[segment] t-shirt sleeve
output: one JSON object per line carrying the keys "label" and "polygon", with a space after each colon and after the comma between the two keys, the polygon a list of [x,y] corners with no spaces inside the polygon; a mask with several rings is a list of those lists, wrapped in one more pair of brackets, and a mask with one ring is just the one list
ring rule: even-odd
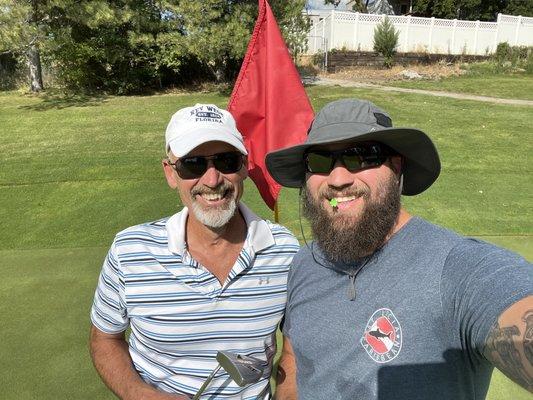
{"label": "t-shirt sleeve", "polygon": [[519,300],[533,293],[533,265],[518,255],[493,245],[474,239],[465,239],[451,250],[447,258],[442,272],[441,289],[441,298],[444,314],[455,332],[459,337],[462,349],[477,357],[482,356],[488,334],[491,328],[503,311]]}
{"label": "t-shirt sleeve", "polygon": [[280,328],[284,336],[290,338],[291,324],[291,295],[292,292],[290,283],[292,268],[292,264],[289,271],[287,289],[287,301],[285,309],[285,313],[282,320],[280,324]]}
{"label": "t-shirt sleeve", "polygon": [[103,264],[95,294],[91,312],[91,321],[98,329],[104,332],[113,334],[122,332],[127,329],[129,322],[126,306],[124,299],[124,280],[120,268],[120,264],[116,252],[115,244],[113,244],[106,257]]}
{"label": "t-shirt sleeve", "polygon": [[283,322],[281,328],[283,335],[290,338],[292,325],[291,320],[291,312],[295,297],[295,283],[298,276],[298,271],[300,266],[302,255],[302,249],[293,258],[289,269],[287,285],[287,300]]}

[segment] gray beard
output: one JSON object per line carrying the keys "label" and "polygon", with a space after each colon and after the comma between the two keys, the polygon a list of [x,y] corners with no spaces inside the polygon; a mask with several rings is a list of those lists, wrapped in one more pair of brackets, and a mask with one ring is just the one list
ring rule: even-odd
{"label": "gray beard", "polygon": [[234,215],[237,209],[237,204],[236,199],[232,198],[227,208],[222,208],[210,210],[204,210],[196,201],[192,202],[192,211],[199,222],[208,227],[215,229],[219,229],[223,227],[228,224],[231,219]]}
{"label": "gray beard", "polygon": [[[191,204],[192,212],[198,221],[209,228],[217,230],[227,225],[236,212],[237,208],[237,201],[235,197],[235,189],[230,185],[225,182],[214,190],[209,189],[204,187],[194,188],[191,191],[192,204]],[[229,203],[221,207],[204,209],[199,202],[195,200],[195,195],[205,193],[218,193],[222,194],[226,192],[228,191],[227,196],[231,196]]]}
{"label": "gray beard", "polygon": [[329,211],[325,209],[322,194],[318,194],[316,201],[305,186],[303,193],[303,214],[309,220],[314,238],[328,260],[343,263],[354,263],[372,254],[384,244],[387,237],[392,231],[398,217],[400,209],[400,190],[395,176],[391,175],[388,181],[378,188],[379,197],[376,201],[371,201],[369,191],[362,194],[365,204],[358,218],[344,218],[339,215],[331,215]]}

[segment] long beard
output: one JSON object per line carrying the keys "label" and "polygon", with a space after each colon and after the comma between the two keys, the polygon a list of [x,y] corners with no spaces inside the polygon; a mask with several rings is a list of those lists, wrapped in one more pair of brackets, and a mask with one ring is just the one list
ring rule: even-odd
{"label": "long beard", "polygon": [[369,191],[358,192],[352,193],[363,197],[364,203],[360,215],[351,217],[340,214],[332,214],[330,210],[325,209],[323,200],[325,195],[319,193],[316,200],[306,187],[303,193],[303,213],[310,223],[314,238],[326,257],[332,262],[352,263],[372,254],[384,244],[387,237],[392,231],[398,217],[400,209],[400,190],[395,176],[391,175],[389,179],[376,190],[381,195],[376,200],[372,200]]}

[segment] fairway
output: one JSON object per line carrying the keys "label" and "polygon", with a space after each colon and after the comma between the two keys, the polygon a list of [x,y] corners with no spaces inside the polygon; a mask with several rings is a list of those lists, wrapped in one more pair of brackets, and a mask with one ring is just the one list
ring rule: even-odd
{"label": "fairway", "polygon": [[[130,225],[157,219],[175,213],[180,207],[177,195],[166,186],[160,164],[164,153],[163,136],[169,117],[179,108],[199,102],[212,102],[225,108],[228,100],[226,93],[180,93],[132,97],[78,97],[32,96],[0,91],[0,217],[2,222],[0,249],[4,278],[0,287],[0,310],[5,317],[1,329],[0,359],[11,362],[0,380],[1,399],[114,399],[101,382],[90,362],[87,346],[90,307],[102,260],[116,232]],[[422,95],[382,92],[352,88],[308,87],[307,91],[315,110],[337,98],[354,97],[369,99],[390,112],[395,125],[417,127],[427,132],[434,140],[442,158],[442,173],[437,182],[422,195],[403,199],[408,211],[464,234],[479,237],[517,251],[533,261],[533,189],[531,159],[531,107],[500,105],[438,98]],[[283,189],[280,200],[280,222],[293,231],[303,243],[298,214],[298,191]],[[492,400],[526,400],[532,396],[499,374],[495,374],[488,398]],[[273,214],[262,202],[253,184],[248,180],[243,201],[261,216],[273,220]],[[304,236],[310,240],[309,228],[303,223]]]}

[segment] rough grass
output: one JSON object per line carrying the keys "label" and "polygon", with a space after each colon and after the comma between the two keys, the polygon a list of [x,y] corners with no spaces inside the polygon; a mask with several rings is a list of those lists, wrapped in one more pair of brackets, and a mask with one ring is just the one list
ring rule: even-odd
{"label": "rough grass", "polygon": [[465,74],[458,76],[451,76],[436,80],[391,81],[388,85],[393,86],[420,89],[462,93],[501,98],[529,100],[533,100],[533,75],[522,73],[499,73],[483,64],[473,64],[468,66]]}
{"label": "rough grass", "polygon": [[[89,324],[88,313],[102,259],[115,233],[126,226],[170,215],[180,207],[176,194],[166,187],[160,168],[160,160],[163,155],[163,132],[170,115],[178,108],[200,102],[213,102],[225,108],[228,96],[220,93],[186,93],[139,97],[94,97],[28,96],[12,93],[0,93],[0,192],[0,250],[3,278],[0,288],[0,309],[5,320],[0,328],[0,358],[10,362],[0,381],[0,392],[5,399],[103,399],[112,398],[94,372],[87,353],[86,342]],[[533,191],[530,162],[530,108],[441,99],[417,95],[396,94],[357,89],[312,87],[307,90],[316,110],[335,98],[358,97],[370,99],[390,112],[396,125],[420,127],[431,135],[440,151],[443,163],[442,175],[434,186],[421,196],[403,199],[409,211],[465,234],[479,236],[519,251],[531,260],[533,225],[531,202]],[[301,238],[298,217],[298,193],[284,188],[280,200],[280,220]],[[498,375],[491,387],[490,399],[527,399],[528,394]],[[261,216],[272,219],[273,215],[262,202],[252,184],[247,181],[244,201]]]}

